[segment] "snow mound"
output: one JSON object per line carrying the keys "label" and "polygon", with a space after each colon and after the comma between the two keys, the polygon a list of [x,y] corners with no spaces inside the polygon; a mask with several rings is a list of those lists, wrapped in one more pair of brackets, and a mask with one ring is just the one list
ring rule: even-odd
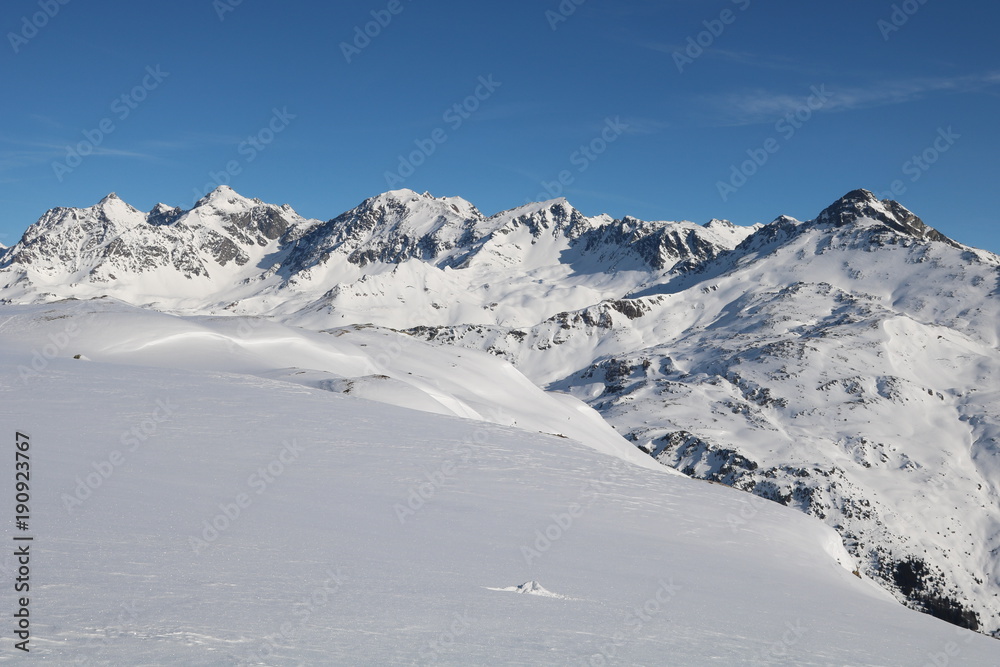
{"label": "snow mound", "polygon": [[543,597],[562,599],[573,599],[566,596],[554,593],[546,589],[536,581],[532,580],[520,585],[502,588],[487,588],[490,590],[505,592],[511,592],[521,594],[533,595]]}

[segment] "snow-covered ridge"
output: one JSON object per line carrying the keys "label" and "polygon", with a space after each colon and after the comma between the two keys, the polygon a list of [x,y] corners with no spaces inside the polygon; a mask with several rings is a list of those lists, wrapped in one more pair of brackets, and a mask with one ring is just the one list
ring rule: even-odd
{"label": "snow-covered ridge", "polygon": [[522,206],[487,217],[466,200],[400,190],[383,193],[326,222],[301,218],[291,208],[245,198],[223,185],[185,211],[160,204],[147,214],[136,210],[112,194],[90,209],[53,208],[31,227],[0,263],[0,298],[18,303],[112,295],[129,303],[173,311],[275,315],[321,326],[357,320],[363,312],[371,322],[395,326],[468,322],[529,324],[569,306],[582,307],[645,284],[676,265],[690,266],[730,249],[756,230],[718,221],[701,225],[584,216],[563,199]]}

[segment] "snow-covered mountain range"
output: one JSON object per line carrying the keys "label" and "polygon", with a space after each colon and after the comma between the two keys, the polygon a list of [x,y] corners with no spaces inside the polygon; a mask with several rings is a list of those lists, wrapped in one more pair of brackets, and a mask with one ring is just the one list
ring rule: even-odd
{"label": "snow-covered mountain range", "polygon": [[586,217],[561,200],[529,205],[487,217],[461,198],[438,198],[405,190],[384,193],[327,222],[304,219],[290,208],[245,198],[223,185],[186,212],[160,204],[147,214],[136,210],[112,194],[88,209],[57,208],[46,213],[2,259],[0,297],[19,302],[112,295],[130,303],[177,312],[264,315],[324,326],[361,321],[396,327],[472,323],[529,326],[568,308],[582,308],[645,286],[651,277],[675,266],[694,266],[731,248],[755,230],[716,220],[704,226],[687,223],[648,223],[630,218]]}
{"label": "snow-covered mountain range", "polygon": [[[692,477],[719,482],[798,509],[837,530],[858,574],[876,581],[906,605],[982,633],[1000,635],[1000,390],[1000,257],[951,241],[899,204],[857,189],[806,222],[782,216],[767,225],[743,227],[718,219],[705,224],[584,216],[562,198],[485,216],[468,201],[400,190],[379,195],[326,222],[301,218],[291,207],[266,204],[220,187],[187,211],[161,204],[144,214],[111,194],[90,209],[51,209],[0,257],[0,299],[7,304],[34,304],[111,297],[126,304],[196,319],[198,329],[177,336],[219,336],[215,315],[238,315],[257,323],[236,339],[248,348],[270,326],[295,326],[318,333],[369,322],[373,332],[415,340],[425,358],[438,346],[440,357],[418,369],[325,376],[316,355],[217,368],[339,391],[443,414],[483,419],[489,394],[442,386],[450,356],[470,348],[501,357],[536,384],[538,411],[519,418],[533,430],[561,434],[622,456],[626,445],[589,412],[569,428],[583,408],[564,393],[587,404],[642,454]],[[463,371],[518,394],[499,380],[514,369],[498,360]],[[114,353],[94,343],[78,352],[88,358]],[[732,529],[740,531],[750,518],[730,514]]]}

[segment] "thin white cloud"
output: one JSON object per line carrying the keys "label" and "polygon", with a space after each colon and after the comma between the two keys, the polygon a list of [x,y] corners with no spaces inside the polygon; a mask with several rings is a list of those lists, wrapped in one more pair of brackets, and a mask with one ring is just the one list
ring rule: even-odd
{"label": "thin white cloud", "polygon": [[[26,149],[0,151],[0,172],[35,165],[61,160],[66,156],[67,145],[50,144],[31,142],[19,142],[22,145],[30,147]],[[144,159],[156,159],[156,156],[138,152],[97,146],[86,156],[122,157]]]}
{"label": "thin white cloud", "polygon": [[[985,92],[1000,82],[1000,72],[948,78],[921,78],[878,82],[863,86],[828,85],[818,81],[815,89],[825,89],[828,98],[817,112],[842,112],[911,102],[935,94]],[[798,94],[777,93],[763,89],[751,91],[702,96],[694,101],[702,118],[714,125],[745,125],[770,122],[801,109],[812,92],[807,89]]]}
{"label": "thin white cloud", "polygon": [[[209,145],[236,145],[242,140],[239,136],[198,133],[186,135],[177,139],[150,139],[137,142],[131,149],[121,149],[104,146],[95,146],[87,156],[113,157],[161,161],[165,152],[193,150]],[[57,140],[39,141],[0,135],[0,172],[62,160],[66,157],[68,148],[76,144],[72,141],[61,143]],[[13,148],[2,150],[5,145]]]}

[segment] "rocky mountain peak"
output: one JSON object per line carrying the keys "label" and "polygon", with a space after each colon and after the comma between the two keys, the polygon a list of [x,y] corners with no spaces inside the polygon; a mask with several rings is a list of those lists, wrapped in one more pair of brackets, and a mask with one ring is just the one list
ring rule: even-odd
{"label": "rocky mountain peak", "polygon": [[241,195],[227,185],[220,185],[195,203],[194,209],[201,207],[209,206],[217,208],[229,208],[235,206],[241,208],[249,208],[256,204],[264,203],[259,200],[251,200]]}
{"label": "rocky mountain peak", "polygon": [[702,226],[708,229],[716,229],[714,228],[730,230],[738,226],[728,220],[722,219],[712,219]]}
{"label": "rocky mountain peak", "polygon": [[929,226],[898,202],[888,199],[879,201],[873,193],[864,189],[858,189],[848,193],[821,212],[814,222],[821,224],[827,224],[839,228],[856,224],[864,220],[869,220],[879,223],[901,234],[925,241],[938,241],[957,246],[955,242]]}
{"label": "rocky mountain peak", "polygon": [[122,215],[133,215],[139,213],[139,211],[120,198],[113,192],[107,195],[98,202],[92,209],[113,219]]}
{"label": "rocky mountain peak", "polygon": [[159,202],[147,215],[147,222],[152,225],[156,226],[163,225],[169,225],[176,221],[185,212],[179,207],[173,207]]}

